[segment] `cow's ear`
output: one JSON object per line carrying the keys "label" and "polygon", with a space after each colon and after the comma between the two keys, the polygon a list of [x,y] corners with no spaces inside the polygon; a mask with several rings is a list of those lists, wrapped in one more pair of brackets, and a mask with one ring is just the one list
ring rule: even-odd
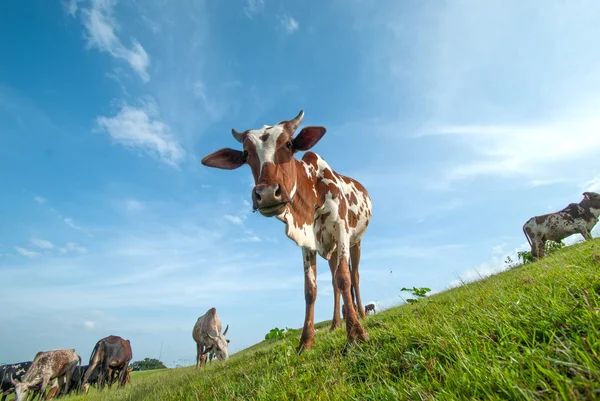
{"label": "cow's ear", "polygon": [[243,165],[246,161],[243,152],[234,149],[228,148],[224,148],[204,157],[201,161],[203,165],[216,168],[230,170],[238,168]]}
{"label": "cow's ear", "polygon": [[292,142],[295,150],[304,151],[308,150],[311,148],[322,138],[326,131],[325,127],[317,126],[310,126],[302,129],[298,135],[294,138]]}
{"label": "cow's ear", "polygon": [[590,196],[588,192],[585,192],[583,193],[584,199],[590,200]]}

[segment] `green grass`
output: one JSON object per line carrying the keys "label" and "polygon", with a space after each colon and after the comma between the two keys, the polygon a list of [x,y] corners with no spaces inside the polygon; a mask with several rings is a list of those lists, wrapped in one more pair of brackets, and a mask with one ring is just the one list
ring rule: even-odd
{"label": "green grass", "polygon": [[540,262],[521,266],[491,277],[428,297],[416,304],[400,306],[368,317],[363,321],[371,337],[371,341],[341,356],[346,334],[343,329],[329,332],[327,322],[322,322],[313,349],[297,356],[288,340],[265,341],[238,353],[225,362],[216,362],[199,372],[193,367],[164,370],[131,377],[133,384],[125,388],[68,398],[72,400],[238,400],[500,400],[600,400],[600,239],[564,248]]}

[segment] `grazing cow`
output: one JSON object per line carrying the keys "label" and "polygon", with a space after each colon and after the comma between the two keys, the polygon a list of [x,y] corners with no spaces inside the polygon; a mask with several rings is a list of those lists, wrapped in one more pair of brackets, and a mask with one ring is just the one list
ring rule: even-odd
{"label": "grazing cow", "polygon": [[58,379],[58,395],[67,393],[69,389],[72,374],[76,366],[81,363],[81,359],[74,349],[59,349],[43,352],[38,352],[32,362],[32,364],[23,377],[22,381],[16,380],[12,377],[10,379],[15,388],[15,401],[23,401],[31,390],[38,390],[41,394],[40,399],[46,399],[46,388],[51,379]]}
{"label": "grazing cow", "polygon": [[592,239],[591,231],[597,223],[600,212],[600,194],[593,192],[583,192],[584,199],[578,203],[572,203],[560,211],[530,218],[523,226],[523,231],[530,245],[533,259],[540,259],[544,254],[546,241],[551,241],[558,242],[567,237],[574,234],[579,233],[587,240]]}
{"label": "grazing cow", "polygon": [[217,314],[215,307],[209,309],[206,313],[198,318],[193,328],[192,336],[197,345],[197,351],[196,368],[206,363],[207,355],[209,352],[209,362],[212,362],[214,355],[220,360],[226,360],[228,357],[228,345],[231,340],[224,338],[228,330],[228,324],[224,332],[220,334],[222,327],[221,320]]}
{"label": "grazing cow", "polygon": [[[90,365],[85,365],[83,366],[77,366],[75,369],[71,378],[70,386],[69,390],[66,394],[73,392],[80,393],[83,389],[83,382],[84,376],[86,372]],[[98,383],[98,379],[101,366],[97,365],[90,374],[88,382],[89,384],[93,385]]]}
{"label": "grazing cow", "polygon": [[368,314],[369,311],[373,311],[371,312],[375,313],[375,305],[374,303],[370,303],[365,306],[365,314]]}
{"label": "grazing cow", "polygon": [[347,347],[359,340],[366,341],[369,337],[358,318],[365,316],[360,296],[358,267],[361,249],[361,239],[367,228],[372,214],[372,202],[366,189],[356,180],[338,174],[319,156],[312,152],[305,153],[301,161],[295,158],[297,151],[309,151],[322,137],[326,131],[325,127],[312,126],[304,127],[297,136],[293,136],[303,119],[305,113],[301,111],[294,119],[240,133],[232,128],[233,137],[243,145],[243,151],[226,148],[217,151],[203,158],[201,164],[211,167],[231,170],[248,163],[254,178],[255,185],[252,191],[253,209],[266,217],[275,217],[285,223],[287,236],[302,248],[304,268],[304,287],[306,307],[304,325],[298,350],[311,348],[314,341],[314,305],[317,293],[316,282],[316,254],[329,261],[334,292],[334,311],[331,329],[340,328],[340,291],[345,305],[356,305],[358,309],[348,308],[346,321]]}
{"label": "grazing cow", "polygon": [[1,365],[0,368],[0,392],[2,396],[0,401],[5,401],[8,395],[14,391],[14,387],[9,377],[13,376],[15,380],[19,380],[20,381],[27,371],[32,364],[32,361],[27,361],[13,364]]}
{"label": "grazing cow", "polygon": [[125,385],[127,380],[128,372],[127,368],[132,358],[132,348],[129,340],[125,340],[118,336],[110,335],[98,341],[95,346],[90,357],[89,366],[84,376],[83,383],[84,390],[87,394],[89,387],[89,379],[96,366],[100,364],[100,370],[98,373],[98,390],[102,390],[106,381],[110,390],[113,383],[115,371],[119,371],[119,376],[118,386],[121,387]]}

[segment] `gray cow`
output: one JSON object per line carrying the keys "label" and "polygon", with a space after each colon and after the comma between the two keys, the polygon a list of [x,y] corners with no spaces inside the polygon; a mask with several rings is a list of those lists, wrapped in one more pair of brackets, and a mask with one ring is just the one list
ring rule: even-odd
{"label": "gray cow", "polygon": [[46,400],[46,388],[49,382],[54,379],[58,379],[58,394],[67,393],[73,372],[77,365],[81,363],[81,359],[74,349],[58,349],[56,350],[46,351],[37,353],[30,367],[25,374],[20,382],[16,380],[11,376],[11,382],[15,388],[15,401],[21,401],[25,399],[30,391],[37,391],[41,392],[40,399]]}
{"label": "gray cow", "polygon": [[531,252],[534,259],[538,259],[544,256],[545,246],[547,240],[558,242],[571,235],[579,233],[587,240],[592,239],[591,231],[597,223],[600,212],[600,194],[593,192],[583,192],[584,199],[578,203],[572,203],[560,211],[530,218],[523,226],[523,231],[531,247]]}
{"label": "gray cow", "polygon": [[228,330],[228,325],[223,333],[220,334],[222,327],[221,321],[214,307],[207,311],[204,315],[200,316],[194,326],[192,336],[197,345],[196,369],[206,363],[207,355],[208,352],[210,357],[209,361],[210,363],[215,355],[220,360],[226,360],[228,357],[228,344],[231,340],[224,338]]}

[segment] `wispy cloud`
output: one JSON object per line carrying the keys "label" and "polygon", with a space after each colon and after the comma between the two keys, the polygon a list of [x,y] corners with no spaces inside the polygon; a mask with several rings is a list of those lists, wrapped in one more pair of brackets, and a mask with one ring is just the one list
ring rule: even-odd
{"label": "wispy cloud", "polygon": [[65,8],[68,14],[74,17],[78,9],[78,4],[83,0],[63,0],[63,5]]}
{"label": "wispy cloud", "polygon": [[90,232],[86,229],[82,227],[75,223],[73,219],[69,217],[64,217],[63,220],[68,226],[77,231],[79,231],[91,237],[92,236]]}
{"label": "wispy cloud", "polygon": [[534,126],[446,126],[421,136],[433,135],[454,137],[462,145],[476,155],[474,159],[458,165],[449,170],[447,177],[451,181],[489,175],[511,176],[515,175],[531,176],[536,183],[540,181],[538,177],[545,176],[544,172],[558,163],[596,155],[600,149],[600,119],[596,118],[582,119],[566,118],[564,122],[558,122],[554,124]]}
{"label": "wispy cloud", "polygon": [[40,205],[45,203],[46,201],[46,199],[40,196],[35,196],[34,199],[39,205],[40,203]]}
{"label": "wispy cloud", "polygon": [[299,24],[297,20],[291,16],[286,14],[278,17],[281,27],[289,34],[291,34],[298,30],[299,26]]}
{"label": "wispy cloud", "polygon": [[244,218],[241,218],[241,217],[228,214],[227,214],[223,216],[225,220],[226,220],[236,225],[242,225],[244,221]]}
{"label": "wispy cloud", "polygon": [[[92,0],[90,8],[82,10],[82,19],[87,32],[87,43],[90,48],[97,48],[101,51],[109,53],[116,58],[125,60],[138,74],[144,82],[148,81],[150,77],[148,71],[150,64],[150,58],[140,43],[134,38],[131,39],[131,47],[126,47],[117,36],[119,26],[113,14],[113,9],[115,4],[115,0]],[[78,9],[75,3],[75,11]]]}
{"label": "wispy cloud", "polygon": [[33,251],[20,247],[15,247],[15,250],[20,254],[29,258],[34,258],[40,256],[41,254],[37,252]]}
{"label": "wispy cloud", "polygon": [[42,239],[36,238],[32,238],[30,242],[34,245],[40,248],[45,249],[53,249],[54,247],[54,245],[50,241]]}
{"label": "wispy cloud", "polygon": [[73,242],[68,242],[65,248],[59,248],[59,253],[61,254],[65,254],[69,252],[77,253],[82,254],[87,253],[87,249]]}
{"label": "wispy cloud", "polygon": [[246,0],[246,2],[244,8],[244,12],[249,18],[253,18],[254,16],[263,12],[264,10],[265,4],[264,0]]}
{"label": "wispy cloud", "polygon": [[582,185],[582,189],[585,191],[594,192],[600,192],[600,176],[598,176],[586,182]]}
{"label": "wispy cloud", "polygon": [[115,117],[97,117],[97,123],[98,129],[107,133],[112,137],[114,141],[126,147],[139,150],[153,157],[157,157],[162,161],[174,167],[185,158],[185,152],[174,135],[172,134],[169,126],[159,119],[158,107],[151,103],[146,103],[143,107],[137,108],[125,104]]}

